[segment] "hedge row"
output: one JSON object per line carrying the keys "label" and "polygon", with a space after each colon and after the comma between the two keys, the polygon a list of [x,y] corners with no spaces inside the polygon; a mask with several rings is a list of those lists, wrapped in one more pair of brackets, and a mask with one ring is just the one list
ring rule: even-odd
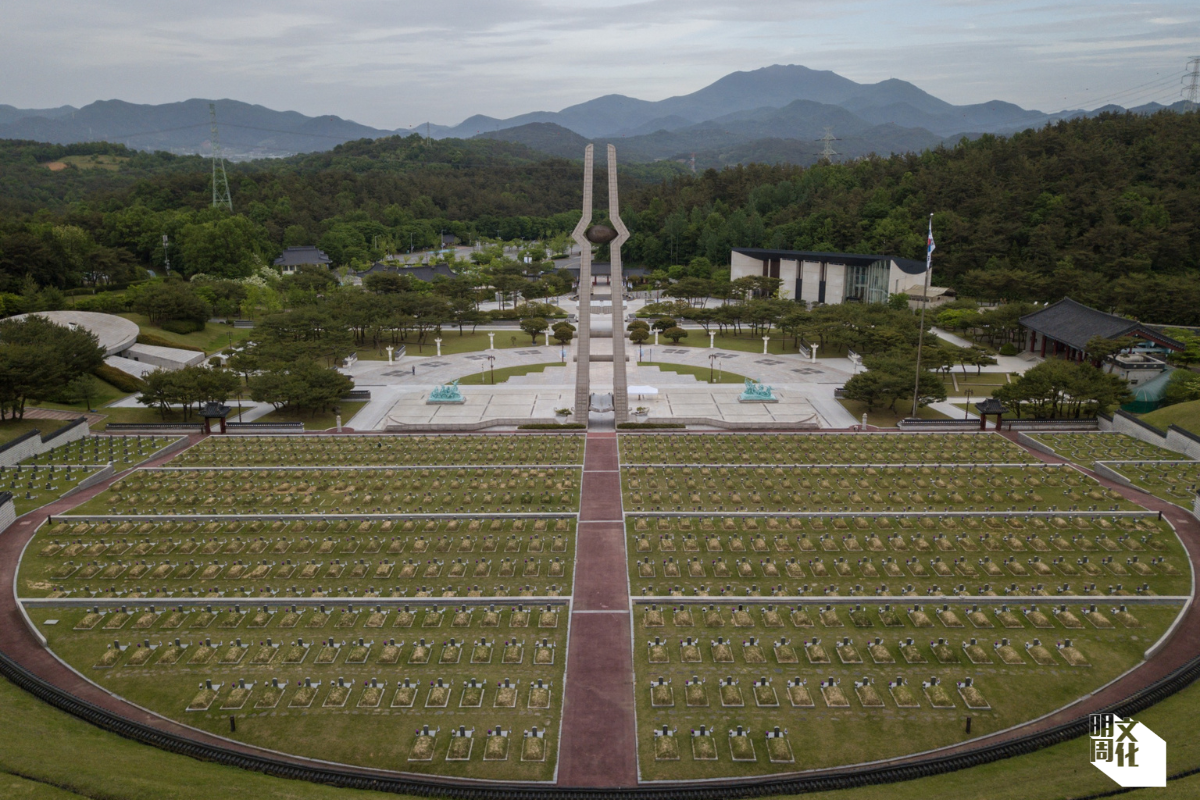
{"label": "hedge row", "polygon": [[92,372],[96,377],[107,382],[124,392],[131,393],[141,391],[144,387],[143,381],[139,378],[107,364],[102,364]]}
{"label": "hedge row", "polygon": [[205,352],[203,348],[184,344],[180,344],[151,333],[141,332],[136,339],[137,343],[147,345],[173,348],[197,352]]}

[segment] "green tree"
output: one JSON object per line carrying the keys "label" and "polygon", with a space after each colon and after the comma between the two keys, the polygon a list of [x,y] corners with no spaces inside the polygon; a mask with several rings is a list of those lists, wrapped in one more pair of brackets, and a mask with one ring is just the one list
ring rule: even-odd
{"label": "green tree", "polygon": [[549,323],[545,318],[539,317],[528,317],[520,320],[519,324],[522,331],[523,331],[531,336],[531,341],[536,344],[538,335],[549,328]]}
{"label": "green tree", "polygon": [[688,337],[688,332],[684,329],[677,326],[674,326],[667,329],[662,334],[674,343],[678,343],[682,339]]}
{"label": "green tree", "polygon": [[59,394],[64,388],[97,369],[103,362],[105,354],[94,335],[82,328],[70,328],[56,324],[40,316],[33,315],[22,318],[0,320],[0,420],[11,416],[18,419],[23,417],[26,402],[47,400]]}
{"label": "green tree", "polygon": [[206,322],[211,312],[209,304],[188,284],[181,281],[174,280],[166,282],[147,284],[135,293],[132,303],[134,310],[147,316],[152,324],[159,325],[167,321],[188,321],[202,324]]}

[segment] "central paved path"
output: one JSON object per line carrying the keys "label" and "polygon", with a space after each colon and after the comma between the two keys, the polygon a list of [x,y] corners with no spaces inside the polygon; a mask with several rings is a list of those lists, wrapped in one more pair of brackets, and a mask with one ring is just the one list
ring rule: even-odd
{"label": "central paved path", "polygon": [[577,541],[574,599],[567,667],[568,672],[560,756],[559,785],[582,787],[625,787],[637,784],[635,725],[629,605],[618,451],[616,433],[588,433],[586,446]]}

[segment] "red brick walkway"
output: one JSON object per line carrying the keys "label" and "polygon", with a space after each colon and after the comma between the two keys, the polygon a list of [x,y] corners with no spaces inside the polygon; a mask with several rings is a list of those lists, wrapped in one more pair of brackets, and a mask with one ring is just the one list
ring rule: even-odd
{"label": "red brick walkway", "polygon": [[579,787],[629,787],[637,784],[636,749],[628,588],[617,442],[615,432],[587,435],[576,558],[574,601],[567,666],[567,684],[560,754],[559,785]]}

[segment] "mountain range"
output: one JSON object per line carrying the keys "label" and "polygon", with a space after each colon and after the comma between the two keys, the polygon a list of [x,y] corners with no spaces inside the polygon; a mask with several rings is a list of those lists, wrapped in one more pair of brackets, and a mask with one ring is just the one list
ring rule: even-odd
{"label": "mountain range", "polygon": [[[836,74],[797,65],[776,65],[757,70],[732,73],[691,94],[651,101],[611,94],[554,112],[534,112],[504,119],[475,115],[452,127],[427,123],[414,129],[384,130],[332,116],[309,117],[294,111],[282,112],[233,100],[215,100],[221,150],[234,160],[327,150],[345,141],[419,132],[438,138],[468,138],[479,136],[518,142],[552,155],[578,159],[586,141],[619,143],[623,160],[694,160],[697,167],[761,160],[809,163],[820,157],[822,136],[829,132],[833,149],[842,157],[924,150],[943,142],[986,133],[1005,134],[1076,116],[1126,110],[1116,106],[1045,113],[997,100],[971,105],[952,105],[903,80],[891,79],[867,85]],[[211,152],[209,100],[193,99],[177,103],[142,105],[116,100],[99,101],[80,108],[22,109],[0,104],[0,138],[34,140],[64,144],[101,140],[119,142],[140,150],[163,150],[183,154]],[[1148,114],[1165,107],[1153,103],[1128,110]]]}

